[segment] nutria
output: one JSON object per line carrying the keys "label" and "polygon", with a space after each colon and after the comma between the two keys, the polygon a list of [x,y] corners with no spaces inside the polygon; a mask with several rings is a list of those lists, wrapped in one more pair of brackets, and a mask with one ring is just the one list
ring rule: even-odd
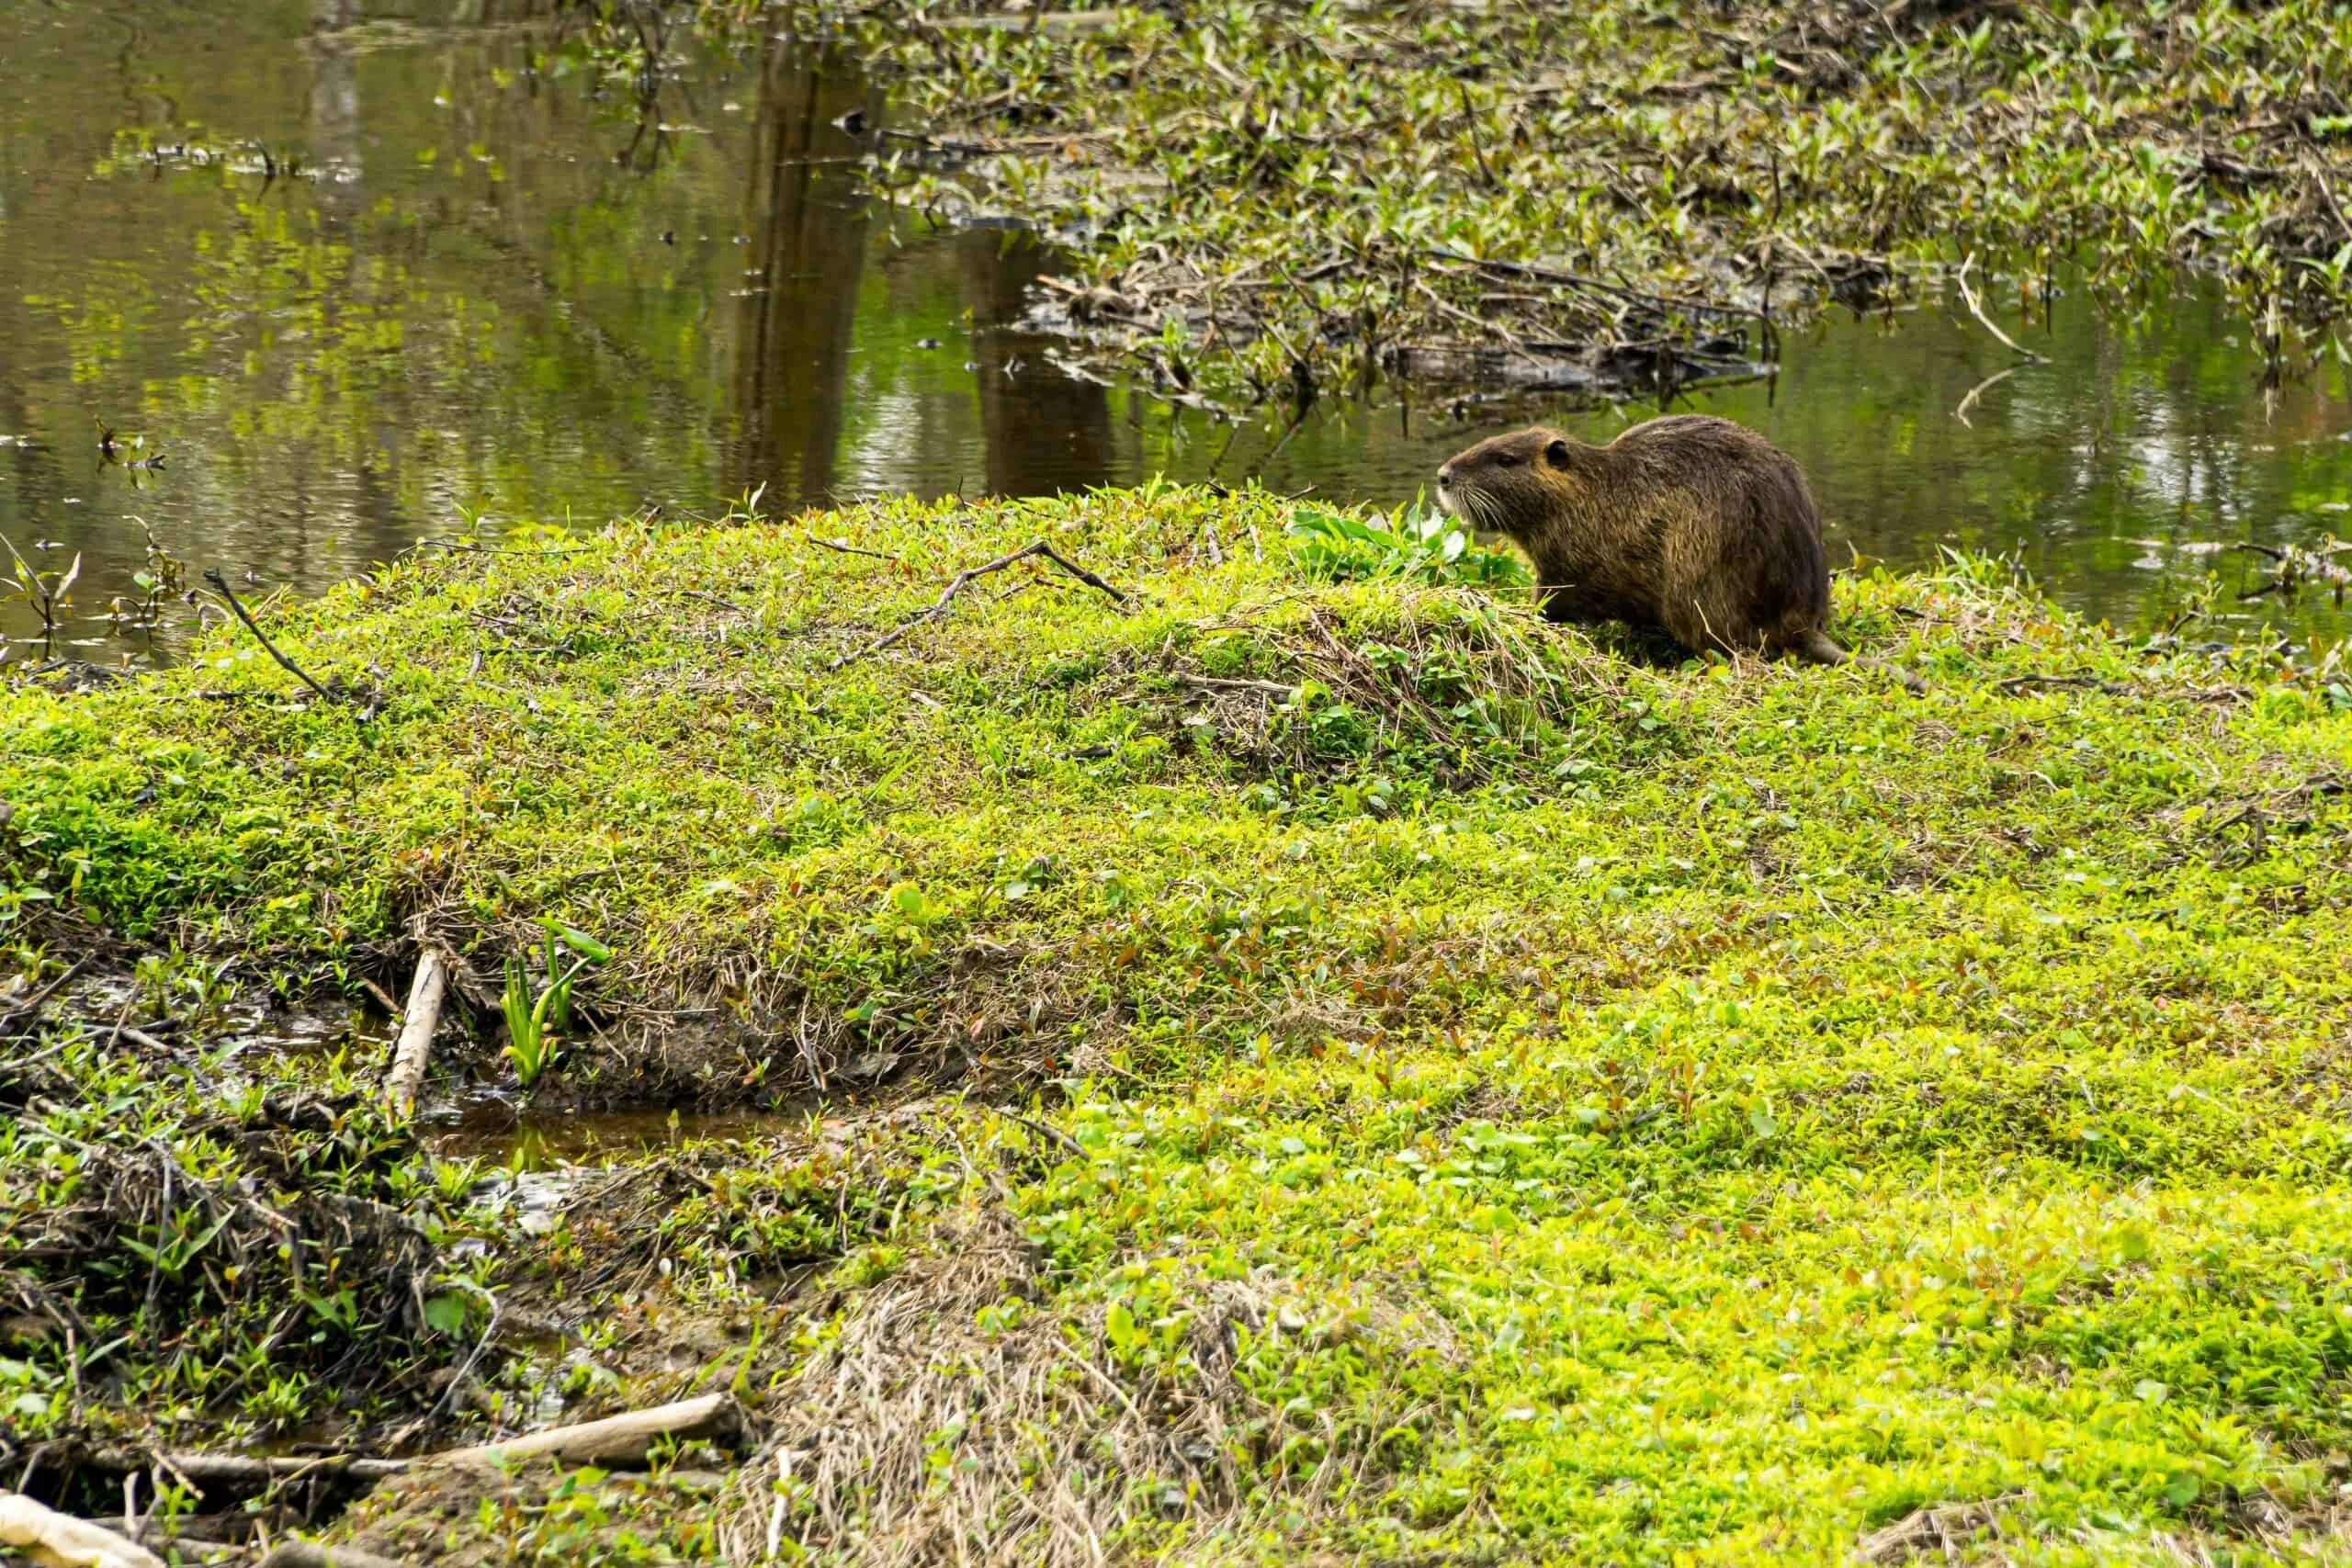
{"label": "nutria", "polygon": [[1844,663],[1850,656],[1825,634],[1830,588],[1817,511],[1799,465],[1760,435],[1730,421],[1678,414],[1648,421],[1598,447],[1543,426],[1496,436],[1456,455],[1438,470],[1439,498],[1449,511],[1476,527],[1506,535],[1531,556],[1545,615],[1555,621],[1621,620],[1637,627],[1660,627],[1689,649],[1792,654],[1826,665]]}

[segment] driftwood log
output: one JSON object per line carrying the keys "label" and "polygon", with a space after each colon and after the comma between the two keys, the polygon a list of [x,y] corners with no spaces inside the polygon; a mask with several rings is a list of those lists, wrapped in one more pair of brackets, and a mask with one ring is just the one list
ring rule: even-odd
{"label": "driftwood log", "polygon": [[448,976],[448,964],[439,953],[428,946],[421,955],[404,1012],[386,1087],[387,1099],[396,1113],[413,1112],[423,1085]]}
{"label": "driftwood log", "polygon": [[615,1467],[644,1464],[653,1445],[663,1438],[730,1440],[741,1431],[741,1411],[730,1395],[713,1393],[661,1406],[569,1427],[553,1428],[435,1456],[426,1463],[492,1463],[541,1457],[567,1463]]}
{"label": "driftwood log", "polygon": [[24,1554],[41,1568],[166,1568],[164,1561],[141,1546],[96,1523],[59,1513],[32,1499],[15,1494],[0,1494],[0,1546]]}

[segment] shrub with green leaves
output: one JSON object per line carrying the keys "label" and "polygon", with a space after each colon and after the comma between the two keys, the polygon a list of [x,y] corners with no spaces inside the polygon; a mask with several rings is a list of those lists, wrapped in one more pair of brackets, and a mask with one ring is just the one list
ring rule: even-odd
{"label": "shrub with green leaves", "polygon": [[1303,504],[1293,510],[1285,530],[1295,558],[1309,575],[1326,581],[1408,577],[1433,583],[1452,583],[1496,589],[1532,585],[1532,576],[1524,558],[1508,548],[1481,545],[1454,517],[1414,504],[1400,508],[1386,517]]}

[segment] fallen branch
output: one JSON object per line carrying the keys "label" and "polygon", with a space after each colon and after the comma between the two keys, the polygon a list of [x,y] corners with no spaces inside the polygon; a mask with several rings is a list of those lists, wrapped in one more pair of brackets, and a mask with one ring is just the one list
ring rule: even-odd
{"label": "fallen branch", "polygon": [[438,952],[428,946],[419,960],[385,1088],[389,1103],[401,1114],[413,1111],[423,1084],[447,979],[447,965]]}
{"label": "fallen branch", "polygon": [[893,562],[900,559],[897,555],[854,546],[842,541],[829,539],[810,534],[807,536],[808,542],[839,553],[860,556]]}
{"label": "fallen branch", "polygon": [[2066,687],[2096,690],[2112,695],[2130,695],[2133,689],[2126,684],[2086,674],[2029,674],[2002,679],[1996,688],[2008,694],[2031,689]]}
{"label": "fallen branch", "polygon": [[[179,1480],[189,1483],[258,1489],[287,1481],[322,1477],[341,1477],[373,1483],[404,1472],[414,1461],[337,1454],[254,1456],[198,1452],[163,1452],[153,1461]],[[98,1455],[96,1462],[107,1469],[144,1470],[148,1461],[136,1452],[122,1456]]]}
{"label": "fallen branch", "polygon": [[29,1498],[15,1494],[0,1494],[0,1546],[21,1551],[43,1568],[165,1568],[164,1561],[146,1549],[96,1523],[58,1513]]}
{"label": "fallen branch", "polygon": [[996,1107],[997,1113],[1036,1136],[1058,1143],[1074,1156],[1083,1161],[1091,1157],[1084,1146],[1068,1134],[1008,1108]]}
{"label": "fallen branch", "polygon": [[282,652],[263,631],[229,585],[224,576],[217,569],[206,571],[206,581],[224,597],[231,609],[280,666],[296,676],[319,696],[329,701],[337,700],[336,694],[327,689]]}
{"label": "fallen branch", "polygon": [[1581,288],[1625,300],[1683,312],[1748,320],[1770,321],[1766,312],[1755,308],[1679,299],[1611,283],[1575,273],[1527,264],[1472,256],[1442,247],[1424,247],[1425,254],[1493,273]]}
{"label": "fallen branch", "polygon": [[1998,340],[2027,362],[2032,364],[2050,364],[2046,357],[2020,345],[1985,314],[1974,291],[1969,283],[1968,275],[1973,264],[1973,252],[1962,263],[1956,276],[1956,281],[1971,315]]}
{"label": "fallen branch", "polygon": [[1181,685],[1213,691],[1237,691],[1261,694],[1286,702],[1294,700],[1300,694],[1300,687],[1265,680],[1208,677],[1182,671],[1171,672],[1170,679]]}
{"label": "fallen branch", "polygon": [[919,627],[943,618],[962,589],[978,578],[1002,570],[1024,559],[1045,558],[1087,585],[1104,592],[1123,607],[1129,596],[1094,573],[1070,561],[1045,541],[1041,540],[979,566],[958,572],[931,606],[893,631],[861,649],[835,659],[830,668],[836,671],[897,644]]}
{"label": "fallen branch", "polygon": [[550,1458],[566,1463],[613,1466],[643,1464],[656,1442],[665,1438],[729,1441],[741,1431],[741,1411],[730,1395],[722,1393],[704,1395],[662,1406],[572,1426],[555,1428],[433,1456],[431,1463],[494,1463],[531,1458]]}
{"label": "fallen branch", "polygon": [[47,1001],[74,977],[89,960],[85,957],[75,959],[64,971],[25,1001],[0,1016],[0,1037],[21,1033],[37,1016]]}

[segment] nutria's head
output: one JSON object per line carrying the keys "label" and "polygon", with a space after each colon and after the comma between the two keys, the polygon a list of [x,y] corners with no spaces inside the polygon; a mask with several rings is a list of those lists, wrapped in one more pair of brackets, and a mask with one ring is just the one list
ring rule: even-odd
{"label": "nutria's head", "polygon": [[1558,506],[1580,445],[1553,429],[1539,426],[1489,438],[1456,455],[1441,467],[1437,475],[1441,505],[1475,527],[1520,538],[1540,529]]}

